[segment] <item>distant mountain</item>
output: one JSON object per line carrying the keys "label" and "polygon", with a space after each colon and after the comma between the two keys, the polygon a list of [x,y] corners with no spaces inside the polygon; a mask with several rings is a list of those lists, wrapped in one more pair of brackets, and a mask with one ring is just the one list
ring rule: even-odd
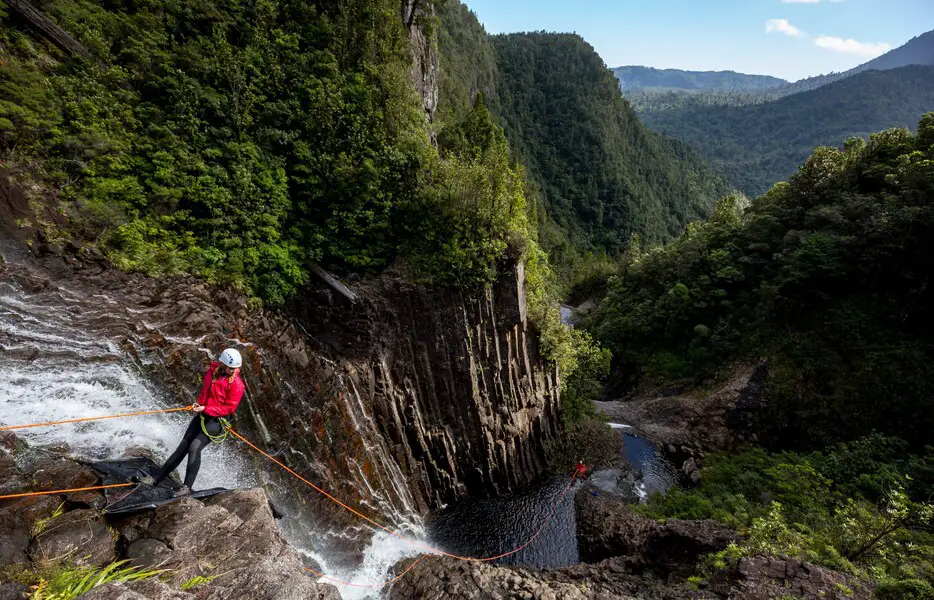
{"label": "distant mountain", "polygon": [[639,115],[647,125],[656,131],[677,137],[695,147],[736,186],[750,195],[759,195],[781,180],[787,179],[818,145],[838,146],[849,136],[865,136],[871,132],[899,126],[913,127],[925,112],[934,108],[934,66],[909,66],[882,71],[871,70],[859,73],[810,91],[794,94],[769,102],[739,106],[722,105],[706,106],[687,103],[676,109],[642,110]]}
{"label": "distant mountain", "polygon": [[790,82],[772,76],[743,74],[732,71],[691,71],[675,69],[659,69],[641,66],[622,66],[611,70],[620,82],[621,89],[625,91],[655,88],[669,90],[703,90],[736,91],[761,90],[776,87]]}
{"label": "distant mountain", "polygon": [[771,91],[779,96],[788,95],[817,88],[869,70],[888,70],[913,65],[919,65],[930,66],[934,65],[934,31],[930,31],[913,38],[904,44],[878,57],[847,71],[816,76],[779,86]]}

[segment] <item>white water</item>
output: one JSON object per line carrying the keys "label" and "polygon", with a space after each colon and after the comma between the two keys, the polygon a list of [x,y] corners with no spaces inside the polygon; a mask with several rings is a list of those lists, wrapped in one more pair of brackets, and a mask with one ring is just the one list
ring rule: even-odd
{"label": "white water", "polygon": [[[124,347],[128,342],[124,332],[114,332],[112,328],[136,317],[122,311],[111,298],[101,295],[88,300],[63,288],[54,287],[33,293],[25,292],[9,280],[0,282],[0,425],[23,424],[160,409],[190,403],[192,398],[168,398],[150,385]],[[74,457],[95,460],[118,458],[133,447],[148,448],[160,462],[174,450],[191,416],[171,413],[20,430],[16,433],[34,445],[65,445]],[[286,518],[279,524],[287,540],[300,551],[317,561],[326,575],[360,584],[378,583],[390,578],[389,569],[400,559],[420,553],[416,547],[382,532],[373,536],[360,565],[351,569],[329,564],[329,557],[308,549],[318,535],[339,535],[343,532],[314,531],[307,525]],[[257,472],[241,448],[231,443],[212,447],[204,453],[196,487],[244,488],[263,484],[269,477]],[[379,597],[380,590],[342,585],[322,579],[337,586],[345,600],[361,600]],[[417,520],[405,533],[421,541],[425,535]],[[288,502],[287,496],[272,499],[278,503]],[[195,345],[201,340],[184,340]],[[183,475],[184,461],[178,472]]]}

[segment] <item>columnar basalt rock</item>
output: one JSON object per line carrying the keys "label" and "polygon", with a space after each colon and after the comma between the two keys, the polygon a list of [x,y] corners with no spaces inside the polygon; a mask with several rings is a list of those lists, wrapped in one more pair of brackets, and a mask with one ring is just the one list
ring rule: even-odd
{"label": "columnar basalt rock", "polygon": [[[517,263],[486,291],[474,298],[430,290],[393,271],[349,284],[358,298],[355,304],[317,279],[287,308],[277,311],[250,308],[244,296],[185,277],[154,279],[120,272],[79,254],[12,259],[0,268],[22,288],[48,294],[54,303],[56,285],[64,285],[89,303],[88,310],[76,312],[85,327],[107,336],[121,346],[169,401],[189,404],[197,394],[207,362],[228,345],[239,347],[244,357],[243,375],[248,389],[233,423],[249,437],[337,495],[382,518],[422,513],[465,496],[490,496],[514,491],[536,480],[545,470],[544,445],[560,431],[560,401],[558,373],[540,354],[537,333],[526,317],[523,267]],[[314,508],[318,516],[350,518],[348,513],[319,497]],[[107,297],[106,314],[100,314],[94,298]],[[285,480],[291,477],[271,466]]]}

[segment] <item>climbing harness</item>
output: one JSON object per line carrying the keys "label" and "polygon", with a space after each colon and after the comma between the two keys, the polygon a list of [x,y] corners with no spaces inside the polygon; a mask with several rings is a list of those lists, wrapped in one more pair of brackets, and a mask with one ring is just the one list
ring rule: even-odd
{"label": "climbing harness", "polygon": [[[313,483],[283,463],[261,449],[231,427],[227,419],[219,418],[223,428],[223,433],[216,436],[209,434],[206,429],[203,413],[201,419],[202,432],[214,443],[222,443],[229,433],[263,456],[331,501],[377,528],[382,530],[395,537],[434,554],[445,556],[458,560],[476,562],[487,562],[497,560],[517,553],[529,546],[542,532],[553,517],[557,509],[578,477],[586,478],[587,468],[581,461],[576,467],[567,484],[553,505],[549,513],[532,536],[524,543],[509,551],[489,557],[468,557],[446,552],[430,545],[404,535],[368,517]],[[65,420],[33,424],[0,427],[0,431],[4,431],[70,423],[192,410],[191,406],[186,407]],[[396,577],[381,583],[373,584],[362,584],[345,581],[325,575],[309,568],[304,569],[315,575],[342,584],[356,587],[377,588],[386,586],[400,579],[413,569],[424,557],[419,557]],[[38,492],[34,492],[0,496],[0,500],[25,497],[133,486],[133,482],[109,485]]]}
{"label": "climbing harness", "polygon": [[210,434],[207,430],[203,412],[200,416],[201,422],[201,428],[204,435],[208,437],[212,443],[220,444],[226,440],[228,436],[228,432],[230,429],[230,424],[224,417],[217,417],[222,427],[221,433],[217,435]]}

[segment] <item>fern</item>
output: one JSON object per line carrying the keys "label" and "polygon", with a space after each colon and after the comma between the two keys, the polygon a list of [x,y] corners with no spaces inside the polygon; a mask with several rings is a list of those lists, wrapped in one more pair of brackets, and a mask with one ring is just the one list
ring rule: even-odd
{"label": "fern", "polygon": [[120,560],[101,568],[78,567],[62,568],[58,570],[47,579],[42,578],[30,596],[30,600],[72,600],[94,588],[112,582],[131,582],[143,580],[163,573],[168,570],[142,570],[137,566],[125,566],[128,560]]}

